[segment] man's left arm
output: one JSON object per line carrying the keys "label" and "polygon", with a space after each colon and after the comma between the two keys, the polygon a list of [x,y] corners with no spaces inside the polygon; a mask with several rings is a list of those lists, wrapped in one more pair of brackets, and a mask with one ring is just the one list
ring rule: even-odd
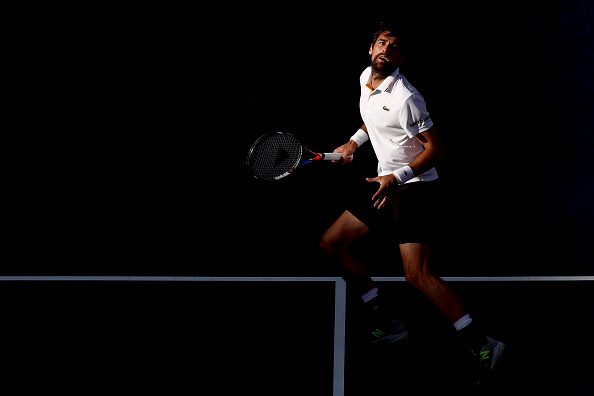
{"label": "man's left arm", "polygon": [[434,167],[438,161],[444,157],[445,153],[443,146],[436,131],[434,126],[431,126],[427,131],[414,135],[424,147],[426,149],[418,155],[413,162],[409,164],[410,167],[415,175],[419,175],[424,173]]}

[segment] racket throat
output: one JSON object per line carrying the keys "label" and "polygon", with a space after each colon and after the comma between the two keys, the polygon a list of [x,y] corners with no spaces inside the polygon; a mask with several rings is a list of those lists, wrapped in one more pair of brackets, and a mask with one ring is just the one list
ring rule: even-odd
{"label": "racket throat", "polygon": [[315,161],[323,160],[323,154],[317,153],[312,153],[315,154],[315,157],[302,161],[299,164],[299,166],[307,164],[312,162]]}

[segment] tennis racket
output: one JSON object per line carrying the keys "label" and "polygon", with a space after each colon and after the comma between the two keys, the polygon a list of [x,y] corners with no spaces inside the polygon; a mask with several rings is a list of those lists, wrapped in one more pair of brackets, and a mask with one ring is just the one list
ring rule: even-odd
{"label": "tennis racket", "polygon": [[320,153],[314,152],[303,146],[299,140],[293,135],[289,133],[277,132],[272,132],[260,136],[252,146],[249,151],[247,159],[247,167],[250,174],[257,179],[271,181],[282,179],[290,174],[298,167],[316,161],[336,161],[341,159],[342,153]]}

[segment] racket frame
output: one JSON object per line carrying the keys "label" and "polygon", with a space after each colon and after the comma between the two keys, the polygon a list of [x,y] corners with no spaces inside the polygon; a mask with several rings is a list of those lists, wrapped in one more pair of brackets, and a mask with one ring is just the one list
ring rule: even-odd
{"label": "racket frame", "polygon": [[[321,153],[315,152],[306,147],[296,136],[291,133],[275,131],[277,132],[273,132],[265,133],[256,140],[251,147],[248,153],[246,165],[250,174],[255,178],[259,180],[265,180],[269,181],[282,179],[292,173],[297,167],[316,161],[333,161],[340,160],[343,154],[337,153]],[[284,173],[271,179],[263,179],[258,177],[251,171],[250,160],[252,153],[262,140],[277,134],[289,135],[295,139],[298,144],[299,150],[299,157],[290,169]],[[310,159],[302,160],[305,150],[314,156]]]}

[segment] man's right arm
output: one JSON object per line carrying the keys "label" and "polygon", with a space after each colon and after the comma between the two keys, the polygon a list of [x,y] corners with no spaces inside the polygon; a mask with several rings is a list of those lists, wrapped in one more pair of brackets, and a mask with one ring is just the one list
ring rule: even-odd
{"label": "man's right arm", "polygon": [[[337,153],[341,153],[342,157],[340,161],[332,161],[334,162],[338,162],[341,164],[348,163],[352,162],[352,157],[348,158],[355,152],[359,145],[366,141],[368,138],[368,131],[364,122],[361,127],[353,137],[345,144],[337,148],[332,152]],[[364,131],[364,135],[362,132],[359,131]]]}

